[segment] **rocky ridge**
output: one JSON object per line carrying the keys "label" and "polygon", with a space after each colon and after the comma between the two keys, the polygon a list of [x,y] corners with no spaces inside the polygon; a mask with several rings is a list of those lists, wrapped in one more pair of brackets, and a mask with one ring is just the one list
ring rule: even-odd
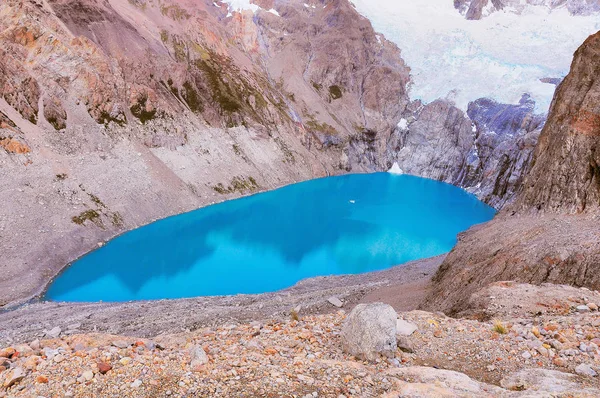
{"label": "rocky ridge", "polygon": [[541,134],[532,161],[532,166],[513,204],[508,206],[493,220],[487,224],[474,227],[460,236],[458,244],[448,256],[434,278],[435,286],[425,308],[435,308],[452,313],[463,311],[469,297],[473,292],[494,281],[513,280],[537,284],[546,282],[598,288],[600,280],[596,277],[600,251],[597,225],[600,195],[597,152],[599,130],[597,98],[600,91],[597,78],[599,65],[600,32],[589,38],[576,53],[570,73],[560,85],[555,96],[549,117]]}

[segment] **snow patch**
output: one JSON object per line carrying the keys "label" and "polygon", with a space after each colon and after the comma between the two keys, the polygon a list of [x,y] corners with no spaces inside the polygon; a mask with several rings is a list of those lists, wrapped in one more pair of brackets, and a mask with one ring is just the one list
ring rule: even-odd
{"label": "snow patch", "polygon": [[249,10],[253,12],[257,12],[256,11],[261,8],[257,5],[250,2],[252,0],[224,0],[223,2],[228,4],[230,13],[233,11],[235,11],[239,12],[243,10]]}
{"label": "snow patch", "polygon": [[398,45],[402,52],[402,56],[410,67],[413,83],[410,92],[412,98],[430,102],[439,98],[452,98],[460,109],[466,110],[469,102],[483,97],[492,98],[503,103],[518,103],[523,93],[529,93],[536,103],[536,112],[547,112],[555,90],[555,85],[539,82],[542,77],[563,77],[568,73],[573,53],[589,35],[600,30],[600,19],[598,15],[582,16],[572,16],[565,7],[551,10],[543,6],[524,5],[520,15],[509,9],[495,12],[479,21],[466,20],[454,7],[452,0],[353,0],[356,10],[369,19],[376,30]]}
{"label": "snow patch", "polygon": [[397,125],[397,126],[400,130],[404,131],[408,130],[408,121],[404,118],[402,118]]}
{"label": "snow patch", "polygon": [[388,173],[397,175],[401,175],[404,174],[403,170],[400,168],[397,162],[395,162],[391,168],[388,172]]}

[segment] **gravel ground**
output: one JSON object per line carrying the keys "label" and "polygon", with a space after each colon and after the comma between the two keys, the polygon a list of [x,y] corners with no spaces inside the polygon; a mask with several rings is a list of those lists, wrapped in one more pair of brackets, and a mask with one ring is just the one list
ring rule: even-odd
{"label": "gravel ground", "polygon": [[[43,337],[46,331],[58,327],[66,331],[71,324],[78,324],[77,332],[97,332],[145,337],[153,337],[159,334],[192,331],[204,326],[215,326],[233,322],[246,322],[268,318],[286,319],[293,308],[300,308],[300,314],[326,313],[338,309],[327,300],[332,297],[342,300],[344,309],[350,308],[370,294],[376,294],[378,298],[369,301],[386,301],[399,311],[415,309],[418,304],[414,297],[422,296],[427,288],[428,282],[446,256],[438,257],[416,261],[382,271],[357,275],[322,277],[307,279],[288,289],[282,291],[257,295],[244,295],[217,297],[203,297],[191,299],[117,303],[86,303],[82,304],[45,302],[28,304],[17,309],[0,313],[0,345],[20,343]],[[409,290],[404,286],[413,286]]]}
{"label": "gravel ground", "polygon": [[[0,350],[0,365],[8,369],[0,372],[0,397],[90,397],[187,397],[196,396],[229,397],[402,397],[460,396],[467,397],[536,397],[563,396],[592,397],[599,395],[597,372],[600,361],[598,347],[585,351],[578,348],[582,342],[589,346],[600,337],[600,317],[597,311],[581,312],[575,308],[567,314],[547,320],[502,320],[507,332],[499,333],[493,323],[448,318],[442,315],[416,311],[400,313],[399,317],[414,324],[417,330],[406,338],[412,352],[408,353],[398,349],[393,358],[379,358],[372,362],[361,361],[342,352],[340,331],[347,314],[343,309],[331,314],[293,317],[283,320],[267,320],[202,328],[192,332],[158,336],[152,340],[103,334],[70,334],[58,332],[60,337],[32,341]],[[562,349],[553,348],[551,341],[556,338],[564,341]]]}

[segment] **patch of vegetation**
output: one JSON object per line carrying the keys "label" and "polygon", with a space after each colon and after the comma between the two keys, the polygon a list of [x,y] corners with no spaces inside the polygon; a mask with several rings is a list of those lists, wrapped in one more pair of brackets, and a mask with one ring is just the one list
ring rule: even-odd
{"label": "patch of vegetation", "polygon": [[242,156],[242,152],[241,149],[238,144],[233,144],[232,146],[234,153],[238,156]]}
{"label": "patch of vegetation", "polygon": [[160,32],[161,41],[164,43],[167,43],[169,39],[169,34],[167,30],[163,29]]}
{"label": "patch of vegetation", "polygon": [[137,100],[137,103],[133,105],[130,109],[131,113],[137,118],[144,124],[149,121],[155,118],[156,114],[156,110],[154,109],[148,111],[146,107],[147,102],[148,98],[146,94],[140,95]]}
{"label": "patch of vegetation", "polygon": [[220,108],[226,112],[230,113],[238,111],[242,108],[241,104],[236,99],[242,97],[231,88],[230,84],[224,80],[225,74],[222,69],[223,65],[218,65],[212,60],[200,60],[196,61],[196,66],[203,71],[208,80],[213,100],[219,104]]}
{"label": "patch of vegetation", "polygon": [[289,148],[285,142],[278,137],[273,138],[283,153],[284,155],[284,163],[295,163],[295,158],[293,153]]}
{"label": "patch of vegetation", "polygon": [[87,221],[90,221],[102,228],[104,228],[98,212],[92,209],[90,209],[83,212],[77,216],[72,216],[72,220],[75,224],[82,225]]}
{"label": "patch of vegetation", "polygon": [[186,81],[183,85],[184,90],[183,97],[188,106],[192,112],[203,112],[203,105],[196,90],[191,83]]}
{"label": "patch of vegetation", "polygon": [[508,332],[508,330],[506,326],[499,320],[495,320],[493,324],[493,326],[492,330],[497,333],[500,334],[507,334]]}
{"label": "patch of vegetation", "polygon": [[317,83],[313,81],[311,82],[314,88],[318,91],[320,91],[322,89],[322,85]]}
{"label": "patch of vegetation", "polygon": [[103,110],[100,114],[99,118],[96,120],[99,124],[103,124],[107,126],[112,122],[117,124],[121,126],[125,125],[127,120],[124,114],[120,113],[115,117],[114,117],[109,113]]}
{"label": "patch of vegetation", "polygon": [[113,226],[118,227],[122,227],[123,225],[123,219],[119,212],[113,212],[112,215],[111,219]]}
{"label": "patch of vegetation", "polygon": [[107,208],[105,204],[96,196],[94,194],[88,193],[92,201],[93,202],[99,207]]}
{"label": "patch of vegetation", "polygon": [[60,173],[62,174],[57,174],[56,176],[56,180],[58,181],[62,181],[68,178],[68,177],[66,173]]}
{"label": "patch of vegetation", "polygon": [[177,40],[174,40],[173,45],[174,50],[175,54],[175,59],[179,62],[183,62],[187,60],[187,54],[185,42]]}
{"label": "patch of vegetation", "polygon": [[326,123],[319,123],[315,120],[311,120],[305,123],[305,124],[309,129],[314,131],[323,133],[327,135],[337,135],[338,131],[332,126]]}
{"label": "patch of vegetation", "polygon": [[66,128],[66,124],[63,120],[59,120],[55,117],[53,116],[51,116],[46,118],[47,120],[53,127],[56,131],[62,130],[62,129]]}
{"label": "patch of vegetation", "polygon": [[161,13],[166,16],[176,21],[180,21],[191,18],[191,15],[187,11],[176,4],[172,5],[161,5]]}
{"label": "patch of vegetation", "polygon": [[253,192],[257,191],[260,187],[256,181],[253,177],[241,177],[237,176],[232,179],[232,180],[229,186],[225,187],[221,182],[211,188],[219,194],[229,194],[237,192],[243,194],[249,192]]}
{"label": "patch of vegetation", "polygon": [[329,90],[331,98],[334,100],[341,98],[342,98],[343,95],[341,87],[336,85],[333,85],[329,87]]}

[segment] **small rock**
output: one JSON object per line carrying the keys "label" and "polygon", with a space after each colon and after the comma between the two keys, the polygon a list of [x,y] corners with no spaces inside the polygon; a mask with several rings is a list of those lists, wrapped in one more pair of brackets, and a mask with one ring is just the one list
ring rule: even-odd
{"label": "small rock", "polygon": [[34,351],[36,351],[40,349],[40,343],[39,339],[35,339],[37,340],[33,340],[29,345]]}
{"label": "small rock", "polygon": [[112,369],[112,366],[109,364],[105,362],[98,362],[98,369],[101,374],[105,374]]}
{"label": "small rock", "polygon": [[130,364],[132,360],[132,358],[128,357],[122,357],[119,362],[124,366],[126,366]]}
{"label": "small rock", "polygon": [[328,301],[329,303],[338,308],[340,308],[343,306],[343,302],[341,300],[334,296],[333,296],[328,299]]}
{"label": "small rock", "polygon": [[532,356],[530,352],[526,351],[525,351],[521,354],[522,358],[526,359],[530,359]]}
{"label": "small rock", "polygon": [[412,343],[411,342],[407,337],[408,336],[400,335],[396,335],[397,345],[398,348],[404,352],[410,353],[414,353],[414,348]]}
{"label": "small rock", "polygon": [[190,350],[191,360],[190,364],[191,364],[192,369],[196,370],[209,362],[209,359],[204,349],[200,346],[195,346]]}
{"label": "small rock", "polygon": [[133,388],[137,388],[141,386],[142,384],[142,380],[138,379],[135,380],[135,381],[131,383],[131,387]]}
{"label": "small rock", "polygon": [[575,368],[575,372],[580,375],[583,375],[593,377],[597,376],[597,373],[590,365],[586,364],[580,364]]}
{"label": "small rock", "polygon": [[38,375],[36,378],[36,382],[39,383],[44,384],[48,383],[48,377],[44,375]]}
{"label": "small rock", "polygon": [[83,371],[82,377],[87,381],[89,381],[93,379],[94,375],[93,371],[89,370],[88,370],[84,372]]}
{"label": "small rock", "polygon": [[58,338],[60,335],[62,331],[62,330],[59,326],[55,327],[49,331],[46,331],[45,334],[47,337],[54,338]]}
{"label": "small rock", "polygon": [[129,347],[131,344],[123,340],[112,341],[112,345],[118,348],[124,349]]}
{"label": "small rock", "polygon": [[3,386],[4,385],[5,388],[8,388],[12,386],[25,378],[25,373],[23,369],[19,367],[18,367],[7,373]]}
{"label": "small rock", "polygon": [[61,354],[57,354],[59,355],[54,356],[53,360],[55,361],[53,362],[59,363],[65,360],[64,356]]}
{"label": "small rock", "polygon": [[586,305],[581,305],[576,307],[576,310],[581,313],[590,312],[590,308]]}
{"label": "small rock", "polygon": [[598,311],[598,305],[594,303],[588,303],[587,305],[590,310],[593,311]]}
{"label": "small rock", "polygon": [[5,358],[10,358],[15,354],[16,350],[13,347],[10,347],[0,350],[0,357]]}
{"label": "small rock", "polygon": [[402,319],[398,319],[396,322],[396,334],[399,335],[409,336],[413,334],[419,328],[414,324],[406,321]]}

